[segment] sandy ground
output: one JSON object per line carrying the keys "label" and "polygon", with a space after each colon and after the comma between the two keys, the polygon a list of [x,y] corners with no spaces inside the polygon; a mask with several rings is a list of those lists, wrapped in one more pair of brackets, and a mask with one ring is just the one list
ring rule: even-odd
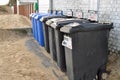
{"label": "sandy ground", "polygon": [[[3,34],[5,31],[5,35],[0,35],[0,41],[1,39],[0,44],[0,80],[58,80],[58,79],[53,73],[53,69],[54,71],[53,67],[50,67],[46,68],[42,63],[42,58],[41,58],[34,54],[30,51],[29,50],[25,45],[27,40],[31,39],[32,38],[25,35],[22,32],[22,34],[15,31],[5,30],[0,30],[0,34]],[[49,53],[45,54],[49,58],[48,54]],[[58,73],[61,73],[59,70]],[[45,50],[43,49],[41,48],[41,50]],[[52,59],[51,62],[52,64]],[[34,43],[34,40],[33,41]]]}
{"label": "sandy ground", "polygon": [[19,15],[15,14],[17,15],[13,14],[12,13],[10,6],[0,6],[0,29],[9,29],[22,28],[30,28],[31,26],[31,22],[27,17],[20,15]]}
{"label": "sandy ground", "polygon": [[31,21],[27,19],[27,17],[21,15],[17,15],[16,13],[16,15],[12,14],[7,14],[9,15],[0,15],[0,22],[1,26],[0,24],[0,29],[9,29],[22,28],[30,28],[31,26]]}
{"label": "sandy ground", "polygon": [[[45,69],[43,68],[45,67],[40,66],[40,60],[36,55],[30,54],[32,53],[28,51],[25,45],[25,43],[28,38],[29,37],[23,36],[22,37],[17,35],[15,34],[17,33],[12,33],[7,31],[7,35],[9,35],[9,37],[5,35],[5,37],[4,35],[5,40],[0,42],[0,50],[1,48],[0,53],[0,80],[50,80],[48,79],[52,78],[52,75],[50,74],[45,72],[49,72],[49,70]],[[55,80],[54,77],[53,80]],[[49,77],[50,75],[50,78]]]}
{"label": "sandy ground", "polygon": [[10,7],[8,6],[0,6],[0,15],[5,14],[11,14],[12,12]]}
{"label": "sandy ground", "polygon": [[107,71],[110,71],[110,73],[106,80],[120,80],[120,55],[114,53],[110,55],[109,56],[107,68]]}

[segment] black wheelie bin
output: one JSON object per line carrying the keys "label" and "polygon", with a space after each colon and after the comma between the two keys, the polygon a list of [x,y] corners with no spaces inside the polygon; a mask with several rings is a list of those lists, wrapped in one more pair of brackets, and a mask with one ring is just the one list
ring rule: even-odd
{"label": "black wheelie bin", "polygon": [[54,21],[59,20],[63,20],[67,18],[68,17],[58,17],[60,18],[55,18],[49,19],[47,22],[46,20],[46,24],[48,28],[48,34],[49,40],[48,38],[49,42],[48,40],[49,44],[50,53],[54,61],[57,61],[56,48],[55,42],[55,38],[54,29],[50,26]]}
{"label": "black wheelie bin", "polygon": [[46,25],[46,21],[53,18],[58,18],[71,17],[69,16],[61,16],[55,15],[51,15],[49,16],[45,16],[41,18],[42,23],[43,27],[44,36],[44,40],[45,48],[48,53],[50,52],[49,45],[49,40],[48,29],[48,25]]}
{"label": "black wheelie bin", "polygon": [[52,30],[55,30],[53,32],[55,33],[51,34],[55,37],[53,38],[54,40],[52,44],[55,44],[56,50],[56,55],[53,55],[57,57],[57,64],[61,70],[62,71],[66,71],[66,65],[65,56],[65,52],[64,48],[61,43],[62,43],[63,37],[63,33],[60,32],[60,28],[67,24],[74,22],[84,23],[89,22],[89,21],[81,19],[74,18],[68,19],[58,20],[54,21],[50,26],[51,26]]}
{"label": "black wheelie bin", "polygon": [[[67,73],[69,80],[96,80],[96,75],[98,75],[103,71],[106,69],[106,65],[108,56],[108,42],[109,32],[112,27],[112,24],[108,24],[92,23],[73,23],[66,25],[59,30],[64,33],[64,41],[63,39],[62,44],[65,48],[66,65],[67,69]],[[98,76],[98,80],[102,80],[100,78],[102,77]]]}

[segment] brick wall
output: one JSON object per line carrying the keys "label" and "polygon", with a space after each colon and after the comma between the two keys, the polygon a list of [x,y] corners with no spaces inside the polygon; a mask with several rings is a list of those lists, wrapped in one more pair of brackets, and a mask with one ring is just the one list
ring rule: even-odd
{"label": "brick wall", "polygon": [[23,15],[29,18],[29,15],[34,12],[33,5],[33,3],[29,3],[31,4],[19,5],[19,14],[22,15]]}
{"label": "brick wall", "polygon": [[53,8],[55,9],[59,9],[65,11],[67,10],[65,9],[72,9],[74,11],[76,9],[81,9],[84,13],[84,18],[87,18],[88,16],[87,11],[88,13],[89,7],[89,0],[54,0],[53,3]]}
{"label": "brick wall", "polygon": [[17,14],[17,5],[15,3],[14,8],[14,14]]}
{"label": "brick wall", "polygon": [[[27,4],[23,4],[19,5],[19,14],[22,15],[23,15],[29,18],[29,15],[34,12],[33,5],[33,3],[29,3]],[[14,5],[14,14],[17,14],[17,5]]]}
{"label": "brick wall", "polygon": [[116,51],[120,51],[120,0],[100,0],[99,15],[99,20],[102,21],[108,21],[109,23],[109,21],[114,23],[114,28],[111,32],[110,35],[110,39],[109,44],[110,50],[114,51],[112,52]]}
{"label": "brick wall", "polygon": [[[109,49],[114,52],[116,52],[120,51],[120,0],[100,0],[98,14],[99,14],[98,16],[98,20],[102,22],[113,22],[114,24],[114,29],[110,32],[109,45]],[[82,10],[84,14],[84,18],[87,18],[89,14],[88,15],[88,11],[90,6],[89,2],[90,4],[89,0],[53,0],[53,8],[56,9],[60,9],[64,11],[66,11],[66,9],[72,9],[74,11],[76,9],[80,9]]]}

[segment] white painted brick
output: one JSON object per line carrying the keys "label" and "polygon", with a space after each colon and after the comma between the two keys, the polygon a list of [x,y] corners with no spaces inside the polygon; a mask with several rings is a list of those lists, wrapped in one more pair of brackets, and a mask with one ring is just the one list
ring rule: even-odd
{"label": "white painted brick", "polygon": [[[120,0],[100,0],[99,11],[99,16],[98,16],[100,21],[110,21],[111,23],[111,20],[114,24],[114,29],[110,32],[109,45],[110,48],[108,48],[112,51],[120,50],[120,46],[117,45],[120,45]],[[56,9],[60,9],[64,10],[69,9],[79,9],[83,10],[84,14],[84,18],[87,18],[88,16],[88,12],[90,4],[89,6],[89,0],[55,0],[53,1],[54,3],[54,8]]]}

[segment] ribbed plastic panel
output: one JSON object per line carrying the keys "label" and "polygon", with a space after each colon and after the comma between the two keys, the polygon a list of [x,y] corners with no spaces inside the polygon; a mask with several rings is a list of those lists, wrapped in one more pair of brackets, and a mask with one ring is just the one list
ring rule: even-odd
{"label": "ribbed plastic panel", "polygon": [[44,37],[45,48],[48,53],[50,52],[49,45],[49,38],[48,31],[48,27],[44,22],[43,25],[43,31],[44,35],[43,33]]}
{"label": "ribbed plastic panel", "polygon": [[55,40],[54,29],[50,27],[48,27],[49,37],[49,43],[50,53],[53,59],[53,60],[57,61],[57,57],[56,50]]}
{"label": "ribbed plastic panel", "polygon": [[56,45],[57,59],[57,63],[60,68],[62,71],[66,71],[66,67],[65,54],[64,46],[62,46],[63,34],[64,33],[62,33],[58,30],[55,29],[55,39]]}

